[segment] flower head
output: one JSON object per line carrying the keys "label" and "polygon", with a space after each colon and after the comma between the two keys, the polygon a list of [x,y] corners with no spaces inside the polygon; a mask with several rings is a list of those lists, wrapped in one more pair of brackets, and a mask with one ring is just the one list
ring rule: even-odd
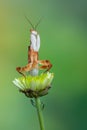
{"label": "flower head", "polygon": [[31,98],[36,97],[43,96],[49,93],[48,92],[48,91],[51,86],[51,85],[54,75],[53,73],[47,72],[48,73],[43,73],[37,76],[33,76],[29,75],[25,77],[21,77],[17,79],[16,79],[13,81],[14,85],[18,87],[20,91],[24,93],[25,95]]}

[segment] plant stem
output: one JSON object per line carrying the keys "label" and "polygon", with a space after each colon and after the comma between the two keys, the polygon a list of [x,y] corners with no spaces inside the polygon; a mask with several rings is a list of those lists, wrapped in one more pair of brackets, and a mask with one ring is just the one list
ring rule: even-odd
{"label": "plant stem", "polygon": [[35,98],[36,105],[38,117],[40,125],[40,129],[43,130],[45,130],[43,117],[41,106],[41,102],[39,98],[37,98],[39,97]]}

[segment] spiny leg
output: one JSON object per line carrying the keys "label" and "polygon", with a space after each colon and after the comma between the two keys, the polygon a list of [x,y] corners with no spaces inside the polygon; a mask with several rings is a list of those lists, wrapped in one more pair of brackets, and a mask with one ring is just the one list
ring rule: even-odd
{"label": "spiny leg", "polygon": [[32,68],[32,63],[27,64],[26,66],[22,67],[17,67],[16,70],[25,77],[24,71],[25,72],[27,72],[31,70]]}
{"label": "spiny leg", "polygon": [[51,69],[52,65],[49,60],[40,60],[39,59],[38,64],[42,66],[39,66],[39,69],[46,69],[45,73],[46,72],[49,71]]}

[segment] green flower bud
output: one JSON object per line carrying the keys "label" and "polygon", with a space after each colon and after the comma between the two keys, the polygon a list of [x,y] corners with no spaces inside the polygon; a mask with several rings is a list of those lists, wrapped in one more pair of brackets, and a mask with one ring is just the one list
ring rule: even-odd
{"label": "green flower bud", "polygon": [[26,96],[31,98],[36,97],[43,96],[49,93],[48,92],[48,91],[51,86],[51,85],[54,75],[53,73],[47,72],[48,73],[43,73],[37,76],[33,76],[29,75],[25,77],[21,77],[17,79],[16,79],[13,81],[14,85],[18,87],[20,91],[24,93]]}

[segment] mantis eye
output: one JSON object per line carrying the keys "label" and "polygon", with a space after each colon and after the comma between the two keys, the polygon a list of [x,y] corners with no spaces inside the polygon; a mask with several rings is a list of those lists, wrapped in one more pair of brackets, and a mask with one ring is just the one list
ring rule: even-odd
{"label": "mantis eye", "polygon": [[30,32],[32,32],[32,29],[30,29]]}

